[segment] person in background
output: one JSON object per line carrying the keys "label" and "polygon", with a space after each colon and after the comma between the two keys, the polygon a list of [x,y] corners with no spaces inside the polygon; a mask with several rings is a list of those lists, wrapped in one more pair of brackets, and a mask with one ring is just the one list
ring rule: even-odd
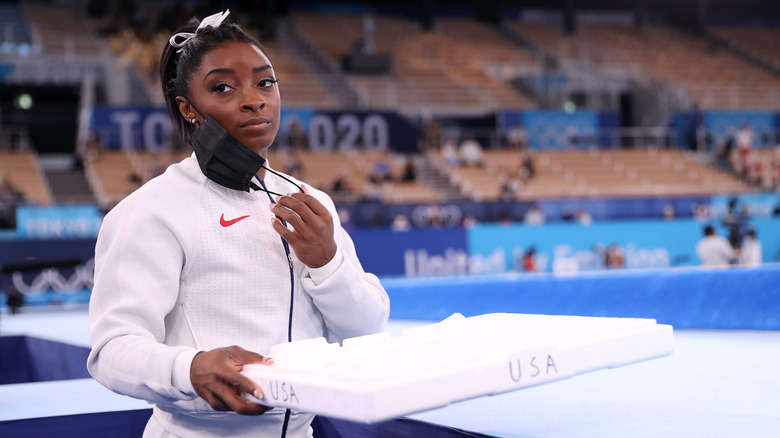
{"label": "person in background", "polygon": [[743,240],[739,258],[740,264],[747,266],[760,266],[762,263],[762,247],[760,241],[757,239],[756,230],[752,228],[747,231]]}
{"label": "person in background", "polygon": [[707,221],[711,218],[710,210],[709,206],[705,204],[694,204],[693,209],[693,216],[695,220],[700,221]]}
{"label": "person in background", "polygon": [[535,175],[535,166],[533,157],[528,150],[523,150],[522,155],[521,164],[520,168],[518,172],[518,176],[524,181],[532,179]]}
{"label": "person in background", "polygon": [[463,228],[467,229],[475,227],[479,222],[475,215],[473,213],[469,212],[465,213],[462,219],[460,224],[461,228]]}
{"label": "person in background", "polygon": [[457,148],[454,140],[448,138],[443,144],[441,150],[441,156],[445,164],[449,167],[458,167],[461,163]]}
{"label": "person in background", "polygon": [[400,181],[405,182],[413,182],[417,180],[417,170],[412,157],[408,155],[405,160],[405,163],[400,177]]}
{"label": "person in background", "polygon": [[75,168],[83,170],[87,163],[91,163],[97,159],[102,151],[103,147],[99,137],[95,131],[90,130],[85,139],[77,143],[75,164],[74,162]]}
{"label": "person in background", "polygon": [[161,82],[169,113],[184,138],[196,152],[126,197],[104,217],[95,249],[95,274],[89,312],[90,353],[86,365],[93,378],[113,391],[155,404],[143,437],[267,437],[310,438],[313,415],[289,409],[264,407],[262,388],[239,372],[245,364],[273,364],[267,356],[273,345],[324,336],[330,343],[383,331],[389,317],[389,299],[377,277],[362,270],[351,238],[341,225],[333,200],[327,194],[273,169],[266,159],[279,130],[281,101],[275,69],[260,44],[235,24],[223,22],[228,11],[199,20],[193,19],[173,35],[161,54]]}
{"label": "person in background", "polygon": [[483,165],[483,154],[482,147],[472,135],[466,135],[459,147],[460,154],[463,165],[469,167],[478,167]]}
{"label": "person in background", "polygon": [[7,294],[6,302],[11,314],[19,314],[24,304],[24,296],[11,282],[6,288],[6,296]]}
{"label": "person in background", "polygon": [[3,172],[0,172],[0,229],[16,229],[16,207],[27,202],[22,191],[17,188]]}
{"label": "person in background", "polygon": [[537,269],[535,256],[536,254],[536,249],[534,246],[530,246],[523,256],[523,263],[524,271],[529,273],[536,272]]}
{"label": "person in background", "polygon": [[741,175],[746,177],[748,170],[748,158],[751,154],[753,150],[754,132],[746,122],[736,134],[735,138],[739,159],[738,164]]}
{"label": "person in background", "polygon": [[723,144],[718,147],[715,156],[715,163],[717,167],[729,173],[733,173],[735,169],[734,168],[734,164],[735,160],[733,157],[734,146],[735,142],[733,138],[728,138]]}
{"label": "person in background", "polygon": [[621,268],[625,267],[625,258],[621,247],[615,244],[609,246],[606,250],[605,256],[605,260],[604,264],[608,269]]}
{"label": "person in background", "polygon": [[728,237],[729,242],[734,249],[739,249],[742,243],[742,239],[750,216],[749,208],[745,205],[738,212],[738,200],[736,197],[730,199],[728,203],[727,211],[721,219],[722,225],[728,228],[729,232]]}
{"label": "person in background", "polygon": [[383,152],[377,159],[374,163],[369,177],[370,180],[375,183],[381,183],[392,180],[392,169],[390,163],[390,158],[388,152]]}
{"label": "person in background", "polygon": [[308,141],[306,133],[303,128],[302,124],[298,120],[294,120],[290,125],[289,132],[287,140],[288,144],[288,148],[292,151],[299,151],[304,150],[308,148]]}
{"label": "person in background", "polygon": [[514,124],[508,131],[506,135],[507,145],[509,149],[525,149],[527,145],[527,136],[525,130],[521,124]]}
{"label": "person in background", "polygon": [[403,213],[399,213],[395,215],[395,216],[390,226],[390,230],[397,232],[403,232],[411,230],[411,224],[407,216]]}
{"label": "person in background", "polygon": [[561,215],[561,220],[565,222],[569,222],[574,221],[575,217],[570,208],[565,206],[562,208]]}
{"label": "person in background", "polygon": [[350,172],[343,168],[332,183],[330,189],[333,197],[342,202],[348,202],[353,196],[355,192],[351,181]]}
{"label": "person in background", "polygon": [[664,220],[669,221],[673,221],[676,216],[676,210],[673,204],[671,203],[667,203],[663,206],[662,215]]}
{"label": "person in background", "polygon": [[711,225],[704,226],[704,237],[696,244],[696,253],[700,261],[702,266],[720,266],[729,265],[733,263],[737,256],[733,248],[727,239],[716,234],[714,227]]}
{"label": "person in background", "polygon": [[504,202],[511,202],[517,199],[518,194],[522,191],[524,187],[522,182],[519,178],[503,173],[499,175],[499,199]]}
{"label": "person in background", "polygon": [[583,208],[579,208],[576,213],[576,217],[580,225],[588,226],[593,224],[593,219],[591,215],[585,210]]}
{"label": "person in background", "polygon": [[524,215],[523,222],[527,225],[542,225],[545,223],[546,219],[544,212],[541,209],[538,204],[534,203]]}

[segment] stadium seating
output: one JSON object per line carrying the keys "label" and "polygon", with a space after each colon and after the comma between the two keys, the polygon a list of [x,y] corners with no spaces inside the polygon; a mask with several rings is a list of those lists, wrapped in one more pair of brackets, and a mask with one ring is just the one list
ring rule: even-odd
{"label": "stadium seating", "polygon": [[[288,108],[306,108],[333,109],[341,106],[340,99],[324,87],[323,82],[314,76],[292,56],[293,49],[278,41],[264,40],[260,42],[273,64],[283,98],[284,106]],[[133,69],[152,103],[159,106],[165,106],[158,77],[160,54],[164,45],[168,43],[170,36],[167,30],[150,37],[138,34],[130,29],[125,29],[107,37],[108,47],[117,58],[117,65],[121,70]],[[256,34],[255,30],[247,29],[249,33]]]}
{"label": "stadium seating", "polygon": [[[507,83],[510,78],[541,73],[543,69],[530,48],[522,47],[495,28],[465,17],[437,17],[433,29],[427,32],[411,19],[389,15],[374,16],[376,52],[392,56],[393,74],[374,76],[343,74],[362,107],[392,110],[405,115],[483,115],[503,109],[523,110],[537,105]],[[508,20],[503,27],[559,60],[582,61],[603,69],[630,72],[638,78],[648,77],[685,90],[703,109],[775,109],[780,93],[780,78],[703,39],[662,25],[643,26],[580,23],[577,35],[569,36],[542,22]],[[536,176],[524,182],[518,198],[647,196],[743,193],[750,187],[680,152],[654,149],[535,152]],[[156,73],[160,49],[169,35],[140,36],[136,31],[123,30],[102,41],[91,36],[71,8],[23,2],[21,8],[30,25],[32,42],[43,45],[45,53],[98,53],[104,45],[115,54],[119,67],[136,68],[154,105],[163,105]],[[303,178],[314,186],[330,191],[337,178],[347,174],[351,187],[349,200],[378,197],[388,202],[437,202],[446,196],[428,180],[403,183],[395,179],[378,187],[367,184],[376,153],[367,151],[323,153],[303,151],[295,155],[305,170]],[[308,56],[290,41],[290,33],[282,33],[277,41],[262,41],[275,67],[285,108],[344,109],[343,99],[302,59]],[[96,160],[86,163],[86,172],[101,207],[113,205],[169,163],[182,159],[187,153],[160,154],[105,151]],[[364,35],[364,17],[357,14],[319,14],[291,11],[289,31],[334,66],[352,52]],[[472,200],[498,200],[502,177],[519,171],[522,155],[514,151],[487,150],[483,168],[447,168],[435,151],[424,156]],[[780,56],[772,43],[777,31],[763,29],[720,28],[719,35],[769,58]],[[769,152],[759,154],[752,178],[767,188],[776,186],[777,159]],[[44,204],[52,202],[39,171],[34,172],[43,190],[31,189],[30,198]],[[290,150],[274,148],[269,159],[277,169],[285,170]],[[403,156],[391,156],[394,175],[399,175]]]}
{"label": "stadium seating", "polygon": [[140,186],[139,182],[132,179],[135,174],[130,157],[123,151],[104,151],[95,159],[85,163],[85,174],[91,186],[97,202],[101,207],[110,208]]}
{"label": "stadium seating", "polygon": [[[403,182],[398,180],[403,164],[403,157],[390,154],[388,159],[394,180],[379,184],[378,193],[372,193],[368,183],[373,164],[378,160],[381,153],[372,151],[332,152],[319,152],[301,151],[294,154],[295,159],[300,162],[303,169],[302,176],[312,186],[333,194],[332,185],[339,177],[347,176],[351,190],[351,195],[348,199],[355,200],[376,197],[391,203],[432,202],[439,200],[442,196],[423,181]],[[285,150],[269,152],[268,162],[276,169],[286,171],[288,161],[292,153]]]}
{"label": "stadium seating", "polygon": [[[636,197],[709,195],[724,193],[736,194],[750,192],[752,188],[734,177],[677,150],[662,150],[651,148],[630,150],[546,151],[533,152],[535,175],[523,183],[523,189],[515,195],[518,200],[532,200],[565,197]],[[268,161],[274,169],[286,172],[292,157],[301,164],[302,171],[300,177],[313,187],[327,191],[339,200],[353,201],[377,198],[389,203],[427,203],[445,200],[444,194],[425,180],[406,182],[399,181],[404,159],[401,155],[389,155],[394,179],[374,187],[368,183],[371,170],[380,153],[367,151],[337,152],[322,152],[302,151],[293,153],[284,149],[269,152]],[[150,178],[162,172],[163,168],[186,157],[190,152],[167,152],[163,153],[107,151],[87,166],[87,174],[100,205],[107,206],[113,205]],[[521,168],[523,155],[515,150],[487,150],[484,154],[484,165],[478,168],[452,167],[445,165],[438,151],[429,152],[425,157],[469,198],[478,201],[494,201],[500,198],[502,177],[517,174]],[[349,187],[347,193],[334,193],[333,184],[340,177],[347,178]],[[771,151],[759,155],[765,168],[772,170],[776,159]],[[758,176],[772,182],[776,181],[776,176]]]}
{"label": "stadium seating", "polygon": [[753,150],[748,160],[747,179],[763,190],[771,190],[780,188],[780,148],[776,148],[772,149],[763,149]]}
{"label": "stadium seating", "polygon": [[656,25],[637,28],[633,26],[597,24],[580,24],[577,34],[568,36],[547,24],[518,21],[508,21],[506,27],[560,60],[584,61],[606,70],[616,70],[626,72],[640,80],[647,74],[653,79],[684,89],[701,108],[716,109],[747,109],[756,110],[776,108],[780,92],[780,79],[771,73],[742,59],[725,49],[714,45],[706,40],[665,26]]}
{"label": "stadium seating", "polygon": [[33,44],[41,45],[44,53],[53,54],[96,54],[100,52],[102,41],[91,36],[88,32],[83,21],[77,17],[74,9],[66,5],[57,5],[40,2],[21,2],[21,9],[31,28],[31,37]]}
{"label": "stadium seating", "polygon": [[322,82],[308,72],[289,54],[289,50],[285,50],[281,43],[273,41],[263,41],[262,44],[267,53],[274,67],[274,71],[279,81],[279,86],[283,104],[285,108],[308,108],[331,109],[340,107],[339,99],[323,87]]}
{"label": "stadium seating", "polygon": [[[542,151],[535,154],[535,175],[524,183],[523,188],[515,197],[526,200],[567,197],[641,197],[714,194],[721,193],[745,193],[752,189],[734,177],[715,170],[706,163],[701,163],[677,150],[639,149],[635,150],[601,151],[594,149],[589,151]],[[515,151],[487,150],[484,154],[484,166],[477,168],[447,167],[437,152],[432,152],[427,156],[454,182],[460,186],[462,191],[477,200],[492,201],[499,199],[502,175],[517,174],[521,166],[522,155]]]}
{"label": "stadium seating", "polygon": [[[99,205],[110,208],[149,179],[160,174],[168,165],[182,160],[192,152],[186,151],[172,151],[157,153],[138,151],[130,153],[123,151],[104,151],[94,160],[86,164],[86,174]],[[344,199],[357,200],[371,196],[368,181],[372,166],[379,156],[379,152],[317,152],[303,151],[294,153],[295,159],[301,164],[303,179],[313,187],[332,193],[333,182],[341,176],[347,175],[351,189]],[[426,183],[421,181],[403,182],[398,180],[403,164],[403,157],[391,155],[389,159],[394,179],[379,185],[378,192],[373,195],[390,203],[433,202],[440,200],[442,196]],[[292,153],[286,150],[269,151],[268,162],[274,169],[285,172]],[[334,194],[336,198],[342,199],[340,194]]]}
{"label": "stadium seating", "polygon": [[53,198],[51,193],[38,167],[34,153],[27,151],[0,151],[0,174],[4,174],[13,187],[21,191],[28,202],[38,205],[47,206],[52,204]]}
{"label": "stadium seating", "polygon": [[[423,32],[419,26],[405,19],[393,17],[376,17],[375,25],[376,52],[392,55],[393,74],[378,77],[353,75],[348,80],[359,96],[361,105],[369,108],[392,109],[409,114],[418,114],[422,111],[456,114],[477,114],[504,108],[522,109],[535,107],[533,103],[506,84],[504,78],[498,75],[504,65],[519,66],[527,71],[538,71],[539,67],[527,51],[515,46],[497,32],[472,20],[460,18],[442,18],[434,32]],[[324,21],[320,15],[297,13],[294,17],[296,31],[324,57],[335,64],[350,53],[363,34],[362,16],[332,14]]]}
{"label": "stadium seating", "polygon": [[780,29],[776,28],[762,27],[717,27],[712,30],[714,34],[728,41],[728,42],[741,49],[754,54],[773,64],[775,68],[780,67],[780,48],[776,43],[780,38]]}

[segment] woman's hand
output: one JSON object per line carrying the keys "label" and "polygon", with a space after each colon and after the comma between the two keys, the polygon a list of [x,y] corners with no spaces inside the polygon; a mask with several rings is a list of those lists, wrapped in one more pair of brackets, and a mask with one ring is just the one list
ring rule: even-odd
{"label": "woman's hand", "polygon": [[271,364],[272,360],[237,346],[232,346],[198,353],[194,358],[191,365],[190,374],[191,381],[197,394],[209,403],[217,411],[234,411],[243,415],[260,415],[271,408],[247,401],[242,398],[242,394],[249,394],[257,398],[263,399],[262,389],[240,373],[243,365],[253,363]]}
{"label": "woman's hand", "polygon": [[[279,197],[276,204],[271,204],[271,211],[277,216],[274,220],[273,227],[292,248],[298,259],[310,268],[319,268],[328,263],[335,256],[337,247],[334,238],[334,229],[332,217],[328,210],[315,198],[308,194],[306,187],[302,186],[303,193],[298,193]],[[283,224],[281,220],[285,221],[294,228],[292,232]]]}

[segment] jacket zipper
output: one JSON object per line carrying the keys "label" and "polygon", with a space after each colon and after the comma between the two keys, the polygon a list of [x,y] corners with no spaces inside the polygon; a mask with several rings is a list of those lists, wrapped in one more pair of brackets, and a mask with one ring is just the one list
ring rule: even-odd
{"label": "jacket zipper", "polygon": [[[288,243],[280,236],[281,241],[287,258],[289,268],[291,285],[290,294],[290,307],[288,321],[288,342],[292,342],[292,323],[294,299],[294,272],[292,259]],[[281,438],[286,438],[286,434],[291,414],[291,409],[286,408],[281,434]],[[267,188],[263,182],[257,178],[268,196],[271,203],[276,204],[276,203],[271,194],[267,192]],[[280,219],[285,227],[287,226],[287,222],[277,216],[276,217]]]}

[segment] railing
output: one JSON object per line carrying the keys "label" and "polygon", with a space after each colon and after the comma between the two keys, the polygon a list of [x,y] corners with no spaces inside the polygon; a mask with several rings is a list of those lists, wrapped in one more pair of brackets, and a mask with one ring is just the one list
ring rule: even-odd
{"label": "railing", "polygon": [[4,126],[0,128],[0,150],[13,150],[24,151],[29,150],[31,144],[27,127],[21,126]]}
{"label": "railing", "polygon": [[[603,147],[638,148],[656,147],[669,148],[678,148],[686,146],[678,142],[678,133],[676,128],[658,126],[654,127],[628,127],[600,129],[593,134],[584,135],[580,134],[567,135],[568,144],[554,149],[583,149]],[[499,149],[511,147],[505,135],[497,129],[473,128],[475,129],[441,127],[441,135],[442,141],[453,140],[457,144],[467,135],[472,135],[478,140],[484,149]],[[432,137],[427,139],[427,144],[433,144]]]}

